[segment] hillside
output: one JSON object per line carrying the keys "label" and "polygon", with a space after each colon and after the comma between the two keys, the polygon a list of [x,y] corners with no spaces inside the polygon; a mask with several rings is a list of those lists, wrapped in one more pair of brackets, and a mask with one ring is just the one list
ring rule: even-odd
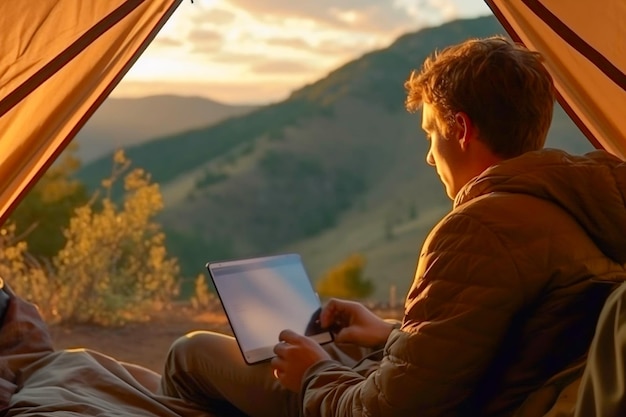
{"label": "hillside", "polygon": [[198,97],[186,97],[170,95],[161,95],[138,98],[109,98],[102,104],[77,135],[75,140],[79,145],[77,155],[84,164],[110,153],[117,148],[127,148],[150,140],[158,136],[177,133],[184,131],[217,123],[230,117],[247,113],[256,107],[240,105],[242,106],[227,105],[204,98]]}
{"label": "hillside", "polygon": [[[395,284],[401,296],[411,281],[417,253],[427,231],[450,206],[434,170],[424,162],[428,146],[420,127],[419,116],[405,113],[403,83],[412,69],[434,50],[465,39],[505,33],[494,17],[486,17],[454,22],[403,36],[386,49],[372,52],[335,70],[319,81],[294,92],[289,99],[209,127],[159,138],[129,149],[127,153],[136,165],[147,169],[162,186],[167,208],[161,219],[167,230],[170,248],[181,260],[187,274],[201,273],[207,260],[293,251],[301,252],[313,279],[354,251],[364,254],[368,262],[366,274],[377,282],[376,299],[387,299],[390,284]],[[557,110],[548,145],[580,152],[591,148],[562,111]],[[94,185],[110,168],[110,157],[93,162],[82,170],[80,178]]]}

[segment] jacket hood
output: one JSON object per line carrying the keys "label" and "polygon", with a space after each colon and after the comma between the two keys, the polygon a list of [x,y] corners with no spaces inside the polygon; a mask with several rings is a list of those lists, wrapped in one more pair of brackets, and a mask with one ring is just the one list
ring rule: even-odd
{"label": "jacket hood", "polygon": [[626,163],[618,158],[604,151],[596,151],[580,156],[575,156],[556,149],[545,149],[540,151],[530,152],[518,157],[506,160],[485,170],[482,174],[470,181],[458,194],[454,203],[455,208],[478,196],[494,192],[506,192],[526,194],[549,201],[559,206],[577,220],[604,254],[619,264],[626,264]]}

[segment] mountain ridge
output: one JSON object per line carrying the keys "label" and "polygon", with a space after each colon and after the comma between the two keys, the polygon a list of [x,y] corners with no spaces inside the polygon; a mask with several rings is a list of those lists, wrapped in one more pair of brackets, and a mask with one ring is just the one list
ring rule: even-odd
{"label": "mountain ridge", "polygon": [[[293,92],[288,99],[208,127],[162,137],[127,150],[127,154],[134,164],[148,170],[162,187],[166,208],[160,219],[167,231],[171,252],[180,258],[187,275],[201,273],[206,261],[293,251],[301,253],[313,280],[354,251],[364,254],[367,260],[366,275],[374,277],[376,284],[375,299],[387,299],[391,284],[404,290],[410,283],[419,248],[427,232],[451,205],[435,172],[424,160],[428,145],[421,130],[419,116],[404,111],[404,80],[433,51],[469,38],[506,33],[494,18],[490,16],[452,22],[401,36],[387,48],[371,52],[334,70],[318,81]],[[592,148],[558,106],[547,145],[578,152]],[[110,163],[104,158],[84,168],[80,176],[93,184],[110,169]]]}
{"label": "mountain ridge", "polygon": [[[231,118],[222,123],[177,134],[163,135],[141,145],[129,147],[126,151],[132,160],[154,174],[155,181],[162,182],[173,180],[179,173],[200,165],[206,160],[248,140],[252,140],[264,133],[279,135],[282,127],[295,124],[298,120],[320,114],[332,114],[332,106],[341,98],[350,95],[375,101],[395,110],[401,109],[404,101],[403,83],[412,68],[417,67],[426,56],[436,49],[444,47],[458,40],[458,34],[471,33],[477,37],[505,32],[493,17],[478,18],[451,22],[441,26],[426,28],[415,33],[401,36],[387,48],[366,53],[357,59],[346,63],[319,80],[294,91],[286,100],[257,109],[250,114]],[[161,163],[155,155],[185,147],[197,149],[205,144],[207,136],[216,143],[204,150],[192,151],[180,156],[183,161],[171,171],[166,172],[153,168]],[[79,175],[90,186],[97,183],[91,179],[108,171],[109,158],[104,157],[84,167]],[[397,80],[397,88],[385,93],[390,79]],[[244,120],[246,126],[240,126]],[[464,26],[471,26],[470,31]],[[417,48],[418,53],[412,50]]]}
{"label": "mountain ridge", "polygon": [[163,134],[172,134],[217,123],[230,117],[247,113],[259,107],[248,105],[228,105],[205,97],[165,94],[151,96],[130,98],[108,97],[81,130],[75,139],[78,144],[77,156],[85,165],[101,157],[105,157],[118,148],[126,148],[143,143]]}

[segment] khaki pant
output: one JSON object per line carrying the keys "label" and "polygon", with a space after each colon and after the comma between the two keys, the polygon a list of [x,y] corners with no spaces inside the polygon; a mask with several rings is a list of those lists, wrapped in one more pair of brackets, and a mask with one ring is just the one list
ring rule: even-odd
{"label": "khaki pant", "polygon": [[[171,347],[165,366],[161,382],[161,392],[166,395],[180,398],[203,406],[208,411],[220,416],[279,417],[299,416],[301,411],[299,395],[283,389],[275,378],[269,362],[252,365],[246,364],[234,338],[213,332],[193,332],[177,340]],[[358,368],[363,374],[376,365],[376,361],[367,360],[360,363],[361,359],[377,353],[370,350],[353,346],[330,343],[323,345],[332,358],[345,365]]]}

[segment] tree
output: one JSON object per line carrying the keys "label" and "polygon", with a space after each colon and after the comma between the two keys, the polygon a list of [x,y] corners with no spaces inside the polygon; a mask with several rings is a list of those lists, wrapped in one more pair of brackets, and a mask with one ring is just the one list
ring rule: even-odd
{"label": "tree", "polygon": [[80,166],[80,162],[75,156],[76,146],[69,146],[60,160],[52,165],[22,201],[8,219],[14,226],[15,236],[23,237],[28,247],[28,253],[38,258],[51,259],[65,244],[63,230],[67,227],[75,209],[88,201],[88,196],[85,186],[71,177]]}
{"label": "tree", "polygon": [[373,293],[374,287],[372,282],[364,277],[365,258],[360,254],[353,254],[340,263],[329,270],[316,284],[316,290],[321,297],[334,297],[350,299],[360,299],[365,298]]}

